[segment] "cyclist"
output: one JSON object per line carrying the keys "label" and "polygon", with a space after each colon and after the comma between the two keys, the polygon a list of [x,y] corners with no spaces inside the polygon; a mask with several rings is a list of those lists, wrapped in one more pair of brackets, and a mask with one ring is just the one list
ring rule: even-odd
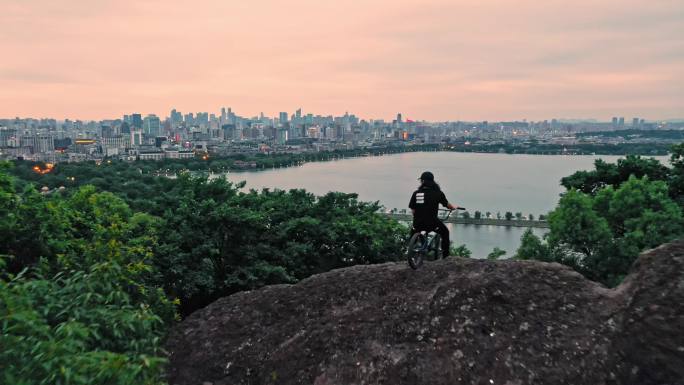
{"label": "cyclist", "polygon": [[421,174],[419,179],[421,183],[418,189],[412,195],[409,203],[409,207],[412,211],[413,215],[413,225],[411,231],[411,236],[416,233],[422,231],[436,231],[441,237],[441,244],[443,257],[447,257],[449,253],[450,242],[449,237],[449,231],[445,225],[438,219],[438,208],[440,203],[449,209],[454,210],[459,207],[449,203],[445,195],[441,190],[439,185],[434,180],[434,176],[430,171],[426,171]]}

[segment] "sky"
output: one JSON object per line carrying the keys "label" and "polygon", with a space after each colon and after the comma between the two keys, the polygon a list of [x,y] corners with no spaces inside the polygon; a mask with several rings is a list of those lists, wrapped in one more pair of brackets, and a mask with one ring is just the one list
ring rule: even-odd
{"label": "sky", "polygon": [[117,118],[134,112],[167,116],[173,107],[183,112],[209,111],[217,113],[224,105],[243,116],[270,115],[302,108],[304,113],[342,115],[346,110],[363,118],[392,119],[400,111],[406,119],[435,121],[456,120],[536,120],[556,118],[592,118],[607,120],[614,116],[654,119],[684,118],[684,0],[365,0],[182,0],[0,0],[0,117],[95,119]]}

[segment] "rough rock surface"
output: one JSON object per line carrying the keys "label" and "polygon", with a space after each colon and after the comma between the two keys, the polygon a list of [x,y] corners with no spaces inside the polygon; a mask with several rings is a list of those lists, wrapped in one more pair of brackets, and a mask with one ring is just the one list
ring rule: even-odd
{"label": "rough rock surface", "polygon": [[326,385],[357,384],[493,384],[510,385],[537,384],[684,384],[684,242],[678,241],[643,254],[624,283],[616,289],[607,289],[560,265],[536,262],[451,259],[426,264],[415,272],[404,263],[352,267],[317,275],[294,285],[278,285],[226,297],[191,315],[173,330],[166,345],[170,355],[169,384],[255,385],[260,384],[303,384]]}

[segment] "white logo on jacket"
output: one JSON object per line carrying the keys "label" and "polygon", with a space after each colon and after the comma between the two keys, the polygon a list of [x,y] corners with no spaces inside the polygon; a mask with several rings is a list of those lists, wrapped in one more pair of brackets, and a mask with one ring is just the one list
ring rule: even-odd
{"label": "white logo on jacket", "polygon": [[416,203],[419,204],[424,204],[424,193],[421,192],[416,194]]}

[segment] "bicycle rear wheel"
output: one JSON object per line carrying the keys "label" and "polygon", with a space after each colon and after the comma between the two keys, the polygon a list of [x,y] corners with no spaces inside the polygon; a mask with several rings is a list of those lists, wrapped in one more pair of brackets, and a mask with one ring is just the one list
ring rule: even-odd
{"label": "bicycle rear wheel", "polygon": [[432,239],[430,244],[428,250],[429,257],[432,261],[440,259],[442,257],[441,250],[441,236],[437,233]]}
{"label": "bicycle rear wheel", "polygon": [[423,264],[424,254],[425,253],[424,246],[425,238],[419,233],[415,233],[411,238],[408,245],[407,256],[409,266],[413,269],[417,269]]}

